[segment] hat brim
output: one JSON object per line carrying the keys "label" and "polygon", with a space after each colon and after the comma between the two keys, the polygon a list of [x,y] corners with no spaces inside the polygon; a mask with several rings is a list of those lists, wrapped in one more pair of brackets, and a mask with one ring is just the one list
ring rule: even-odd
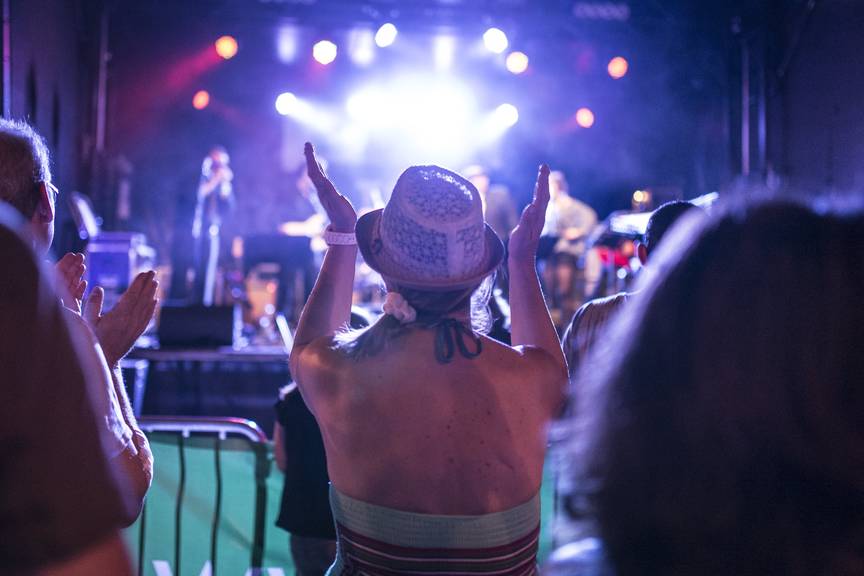
{"label": "hat brim", "polygon": [[366,263],[374,270],[387,279],[402,287],[432,291],[445,291],[466,288],[476,285],[498,268],[503,260],[505,251],[503,243],[494,231],[488,224],[484,224],[485,230],[484,244],[485,248],[485,257],[483,266],[481,271],[469,277],[452,279],[443,279],[439,281],[406,277],[404,270],[393,269],[391,265],[378,256],[383,249],[373,250],[373,245],[380,237],[379,231],[380,221],[383,209],[377,209],[365,214],[358,219],[355,227],[355,231],[358,247]]}

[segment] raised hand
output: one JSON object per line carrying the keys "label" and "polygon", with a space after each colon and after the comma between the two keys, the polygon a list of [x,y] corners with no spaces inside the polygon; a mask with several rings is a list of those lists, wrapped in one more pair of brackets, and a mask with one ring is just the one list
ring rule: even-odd
{"label": "raised hand", "polygon": [[84,263],[85,259],[84,255],[80,253],[66,253],[55,265],[56,282],[64,306],[77,313],[81,314],[81,301],[87,286],[87,281],[83,277],[86,267]]}
{"label": "raised hand", "polygon": [[104,297],[104,292],[101,287],[94,288],[85,304],[83,316],[94,331],[102,348],[109,366],[114,366],[133,346],[138,337],[143,333],[152,317],[157,303],[156,294],[158,283],[155,279],[155,272],[149,271],[138,275],[114,307],[104,315],[101,314]]}
{"label": "raised hand", "polygon": [[331,224],[331,229],[335,232],[349,233],[354,231],[357,218],[353,205],[346,197],[340,194],[324,172],[315,155],[314,149],[311,143],[307,142],[304,149],[307,165],[307,173],[315,187],[320,201],[327,214]]}
{"label": "raised hand", "polygon": [[532,266],[535,259],[540,236],[544,225],[546,211],[550,197],[549,188],[549,177],[550,171],[548,166],[544,164],[540,166],[532,202],[524,210],[518,224],[511,234],[508,245],[509,251],[509,259],[511,263],[531,262]]}

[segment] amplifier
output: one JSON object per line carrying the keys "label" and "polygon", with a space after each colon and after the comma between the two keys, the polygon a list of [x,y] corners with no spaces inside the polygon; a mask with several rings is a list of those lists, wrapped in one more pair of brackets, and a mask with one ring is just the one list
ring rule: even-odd
{"label": "amplifier", "polygon": [[158,334],[160,348],[186,349],[207,348],[218,348],[233,345],[235,340],[235,330],[242,328],[242,319],[238,318],[241,312],[239,306],[182,306],[165,304],[161,307]]}
{"label": "amplifier", "polygon": [[86,276],[88,283],[88,291],[97,286],[101,286],[105,292],[104,311],[112,308],[137,274],[153,267],[155,258],[155,251],[146,244],[146,238],[143,234],[123,232],[102,232],[88,243],[86,258]]}

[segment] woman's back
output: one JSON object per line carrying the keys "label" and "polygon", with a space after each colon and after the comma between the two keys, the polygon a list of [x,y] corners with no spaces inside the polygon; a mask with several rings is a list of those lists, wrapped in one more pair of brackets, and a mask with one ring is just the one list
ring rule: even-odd
{"label": "woman's back", "polygon": [[383,506],[418,512],[444,514],[480,514],[508,509],[529,500],[539,490],[545,449],[545,425],[553,415],[561,392],[554,358],[537,348],[521,352],[482,336],[482,353],[473,359],[456,354],[450,363],[440,363],[433,354],[435,330],[415,329],[389,344],[386,354],[354,361],[332,346],[329,340],[320,340],[311,347],[315,380],[327,381],[327,398],[316,403],[325,441],[332,483],[344,494]]}

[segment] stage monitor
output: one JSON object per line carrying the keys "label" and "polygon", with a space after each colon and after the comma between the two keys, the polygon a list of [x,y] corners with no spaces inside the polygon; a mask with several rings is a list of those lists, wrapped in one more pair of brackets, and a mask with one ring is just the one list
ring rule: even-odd
{"label": "stage monitor", "polygon": [[164,305],[161,309],[158,333],[160,348],[185,349],[218,348],[233,345],[235,329],[235,306],[188,306]]}

